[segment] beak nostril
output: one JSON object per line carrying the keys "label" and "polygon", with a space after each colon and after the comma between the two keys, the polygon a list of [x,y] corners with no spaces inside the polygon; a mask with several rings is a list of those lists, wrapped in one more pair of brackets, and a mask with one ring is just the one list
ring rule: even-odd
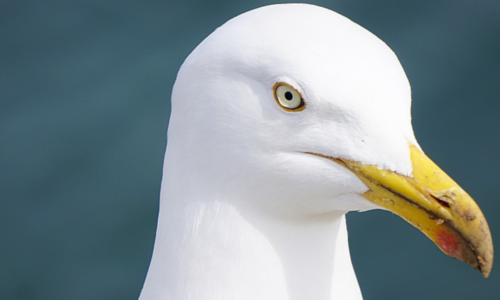
{"label": "beak nostril", "polygon": [[450,208],[450,203],[448,201],[444,200],[441,198],[439,198],[431,194],[430,195],[431,197],[442,206],[447,207],[445,208]]}

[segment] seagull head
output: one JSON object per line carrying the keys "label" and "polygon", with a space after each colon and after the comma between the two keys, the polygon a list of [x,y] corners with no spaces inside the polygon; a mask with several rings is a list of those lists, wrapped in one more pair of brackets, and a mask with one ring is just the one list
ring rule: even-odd
{"label": "seagull head", "polygon": [[381,208],[394,212],[422,231],[446,253],[466,262],[487,276],[491,268],[493,254],[491,238],[486,220],[474,201],[423,153],[414,137],[411,121],[411,89],[405,73],[395,54],[385,43],[363,28],[335,12],[312,5],[271,5],[243,14],[227,22],[208,37],[192,52],[181,67],[173,90],[172,111],[169,130],[169,143],[177,143],[176,151],[183,152],[185,169],[195,169],[197,185],[211,186],[212,198],[222,194],[232,205],[250,207],[256,212],[289,218],[312,218],[330,213]]}

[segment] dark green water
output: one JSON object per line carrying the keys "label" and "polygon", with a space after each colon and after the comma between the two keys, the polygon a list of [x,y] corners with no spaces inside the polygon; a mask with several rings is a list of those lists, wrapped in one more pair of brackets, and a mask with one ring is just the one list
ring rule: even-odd
{"label": "dark green water", "polygon": [[[166,129],[168,120],[170,91],[177,71],[184,58],[205,36],[228,19],[247,10],[274,2],[266,1],[77,1],[5,1],[0,4],[0,299],[72,299],[137,299],[146,273],[153,245]],[[408,1],[340,0],[336,1],[310,1],[342,13],[382,38],[398,55],[412,84],[414,129],[423,149],[477,200],[489,221],[494,241],[500,241],[500,132],[500,1]],[[484,280],[479,273],[443,254],[419,232],[388,212],[350,213],[348,222],[353,260],[365,299],[395,300],[426,299],[500,299],[500,269],[494,266],[490,279]]]}

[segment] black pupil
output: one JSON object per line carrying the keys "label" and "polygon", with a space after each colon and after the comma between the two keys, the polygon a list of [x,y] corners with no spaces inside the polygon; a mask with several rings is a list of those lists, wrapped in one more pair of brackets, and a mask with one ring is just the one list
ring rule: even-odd
{"label": "black pupil", "polygon": [[287,91],[284,95],[286,99],[290,101],[291,100],[293,99],[293,94],[291,92]]}

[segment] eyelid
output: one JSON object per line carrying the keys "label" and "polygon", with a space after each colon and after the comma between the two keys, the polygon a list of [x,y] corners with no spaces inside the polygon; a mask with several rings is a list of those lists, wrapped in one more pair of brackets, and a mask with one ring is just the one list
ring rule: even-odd
{"label": "eyelid", "polygon": [[[301,111],[304,110],[306,105],[304,100],[300,91],[291,85],[287,83],[283,82],[278,82],[274,84],[273,89],[274,98],[279,107],[286,111],[293,112]],[[286,86],[294,90],[300,97],[301,101],[300,105],[296,108],[293,109],[283,106],[278,98],[277,93],[277,88],[281,86]]]}

